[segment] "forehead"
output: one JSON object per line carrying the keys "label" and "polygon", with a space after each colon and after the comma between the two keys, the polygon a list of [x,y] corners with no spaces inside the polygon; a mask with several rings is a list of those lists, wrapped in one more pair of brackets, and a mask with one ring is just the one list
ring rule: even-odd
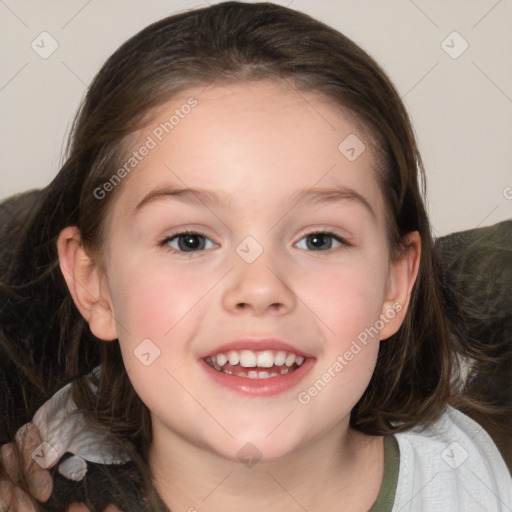
{"label": "forehead", "polygon": [[356,122],[331,101],[317,94],[297,89],[287,81],[262,80],[253,82],[238,82],[196,86],[182,91],[157,109],[153,118],[144,128],[133,135],[127,157],[136,152],[140,153],[134,167],[129,169],[122,196],[124,206],[133,208],[141,198],[153,189],[165,185],[209,189],[222,192],[222,196],[232,205],[255,205],[260,201],[282,203],[283,196],[294,190],[341,185],[355,189],[366,197],[378,210],[380,199],[378,186],[372,166],[372,153],[367,135]]}

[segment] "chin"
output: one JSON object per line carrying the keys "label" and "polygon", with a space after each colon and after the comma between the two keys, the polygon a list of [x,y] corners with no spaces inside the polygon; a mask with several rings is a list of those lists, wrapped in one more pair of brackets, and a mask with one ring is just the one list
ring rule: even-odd
{"label": "chin", "polygon": [[216,454],[221,457],[234,462],[238,462],[250,467],[258,463],[270,463],[275,462],[291,454],[297,447],[289,437],[288,435],[284,438],[277,435],[271,440],[272,435],[268,437],[264,434],[250,436],[246,435],[230,440],[227,445],[211,447]]}

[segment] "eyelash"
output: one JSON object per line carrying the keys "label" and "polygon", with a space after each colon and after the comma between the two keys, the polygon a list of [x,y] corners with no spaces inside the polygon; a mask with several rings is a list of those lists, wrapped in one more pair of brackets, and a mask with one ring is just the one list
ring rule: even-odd
{"label": "eyelash", "polygon": [[[209,237],[199,232],[192,230],[183,230],[172,233],[159,242],[158,246],[165,248],[168,252],[191,255],[204,251],[205,249],[197,251],[181,251],[173,248],[168,245],[169,242],[174,239],[187,234],[198,235],[204,238],[208,239]],[[303,234],[300,240],[312,234],[320,234],[327,235],[332,237],[341,244],[341,248],[346,248],[352,246],[345,239],[340,236],[333,230],[326,229],[324,230],[314,230]],[[329,249],[325,251],[307,251],[310,252],[327,252],[335,250],[333,249]]]}

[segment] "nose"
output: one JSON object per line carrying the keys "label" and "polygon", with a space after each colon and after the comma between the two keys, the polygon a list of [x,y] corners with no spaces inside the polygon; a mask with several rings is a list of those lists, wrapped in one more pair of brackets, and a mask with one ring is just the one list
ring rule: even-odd
{"label": "nose", "polygon": [[292,311],[296,306],[297,297],[286,281],[285,273],[277,270],[276,265],[271,263],[268,258],[264,256],[265,252],[256,261],[249,263],[241,260],[237,262],[234,271],[230,273],[230,280],[223,296],[223,308],[232,313],[239,313],[245,311],[251,311],[256,315],[264,314],[267,310],[272,314],[284,315]]}

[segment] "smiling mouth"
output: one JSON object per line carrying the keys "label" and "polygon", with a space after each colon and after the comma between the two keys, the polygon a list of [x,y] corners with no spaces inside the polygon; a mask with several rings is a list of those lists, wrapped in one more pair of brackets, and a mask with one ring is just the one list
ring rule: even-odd
{"label": "smiling mouth", "polygon": [[226,354],[221,353],[204,358],[205,362],[214,369],[225,374],[253,379],[266,379],[288,374],[293,372],[304,364],[305,358],[290,352],[268,350],[259,352],[255,352],[248,350],[232,351]]}

